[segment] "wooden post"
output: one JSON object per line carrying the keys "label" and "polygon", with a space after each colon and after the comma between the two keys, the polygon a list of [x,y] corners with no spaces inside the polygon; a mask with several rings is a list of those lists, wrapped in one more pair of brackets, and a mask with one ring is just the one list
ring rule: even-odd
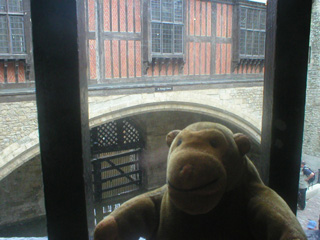
{"label": "wooden post", "polygon": [[60,240],[67,239],[88,240],[94,227],[93,216],[90,152],[90,138],[88,125],[87,76],[86,56],[85,52],[87,48],[84,34],[85,26],[84,1],[68,0],[61,1],[55,0],[31,0],[35,74],[36,80],[36,94],[38,113],[41,158],[43,177],[48,236],[50,240]]}
{"label": "wooden post", "polygon": [[311,12],[312,0],[298,1],[300,0],[268,0],[267,13],[267,32],[265,62],[266,60],[265,72],[262,137],[262,162],[267,163],[262,174],[265,179],[269,176],[269,186],[279,193],[283,197],[294,212],[296,212],[300,164],[302,148],[304,116],[307,73],[309,39]]}

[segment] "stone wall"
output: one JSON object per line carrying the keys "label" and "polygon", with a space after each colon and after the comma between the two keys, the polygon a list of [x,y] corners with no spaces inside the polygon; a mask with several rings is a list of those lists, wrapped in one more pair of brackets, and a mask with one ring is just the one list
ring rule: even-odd
{"label": "stone wall", "polygon": [[[36,101],[7,102],[3,101],[0,105],[0,152],[4,149],[25,136],[37,130],[37,124]],[[212,101],[205,103],[211,106],[220,105],[221,106],[232,106],[240,111],[238,113],[245,112],[254,116],[261,121],[262,111],[262,86],[255,86],[253,87],[243,87],[227,88],[225,89],[221,88],[206,90],[192,90],[192,93],[201,96],[206,96],[211,97]],[[99,101],[105,102],[108,96],[95,98],[91,97],[88,101],[93,105]],[[177,91],[176,94],[183,94],[191,96],[190,91]],[[114,100],[122,97],[122,95],[117,96],[113,95],[110,99]],[[165,96],[166,92],[161,94]],[[256,127],[260,128],[261,124]],[[140,94],[143,96],[148,94]],[[104,105],[105,109],[108,105]]]}
{"label": "stone wall", "polygon": [[36,157],[17,169],[4,179],[0,183],[0,225],[6,225],[11,224],[18,221],[22,222],[31,220],[37,217],[45,215],[44,200],[41,166],[40,163],[40,158]]}
{"label": "stone wall", "polygon": [[36,105],[36,101],[23,101],[19,102],[1,102],[0,105],[0,153],[4,149],[25,136],[26,136],[37,130],[38,125],[37,120]]}
{"label": "stone wall", "polygon": [[320,102],[319,98],[320,94],[320,43],[319,39],[320,33],[320,0],[315,0],[313,4],[312,13],[311,23],[310,44],[310,60],[308,68],[307,89],[306,101],[305,118],[304,134],[303,153],[307,155],[314,156],[320,158]]}
{"label": "stone wall", "polygon": [[113,95],[97,96],[93,96],[89,99],[90,103],[89,112],[91,126],[97,126],[105,122],[131,115],[135,115],[141,113],[157,111],[162,109],[169,110],[167,109],[194,112],[202,112],[208,115],[214,115],[214,109],[218,109],[222,113],[230,116],[232,115],[252,125],[259,131],[261,127],[263,92],[263,87],[261,82],[244,86],[224,85],[216,86],[205,86],[200,89],[195,89],[190,87],[185,89],[177,88],[173,91],[162,93],[157,92],[127,95],[123,94],[117,96]]}

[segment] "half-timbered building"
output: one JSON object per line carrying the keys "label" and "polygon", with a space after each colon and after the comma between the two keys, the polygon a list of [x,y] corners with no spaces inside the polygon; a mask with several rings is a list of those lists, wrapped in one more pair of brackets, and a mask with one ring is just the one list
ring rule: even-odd
{"label": "half-timbered building", "polygon": [[110,84],[131,83],[165,83],[176,84],[188,81],[199,81],[230,80],[256,78],[264,71],[264,58],[266,10],[265,4],[248,1],[240,1],[168,0],[105,0],[101,1],[87,0],[88,16],[87,26],[88,48],[88,60],[90,64],[89,83],[106,83]]}

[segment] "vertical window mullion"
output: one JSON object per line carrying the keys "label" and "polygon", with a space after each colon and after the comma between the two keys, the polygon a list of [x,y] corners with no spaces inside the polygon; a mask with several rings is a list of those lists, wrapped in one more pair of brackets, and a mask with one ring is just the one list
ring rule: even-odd
{"label": "vertical window mullion", "polygon": [[260,48],[260,44],[261,30],[260,28],[261,24],[262,12],[260,9],[259,14],[259,22],[258,27],[259,25],[258,29],[259,33],[258,31],[258,44],[257,42],[258,46],[257,44],[258,48],[257,50],[258,52],[258,56],[260,56],[260,51],[261,53]]}
{"label": "vertical window mullion", "polygon": [[[160,0],[160,22],[162,23],[162,0]],[[162,25],[163,24],[161,24],[161,25]]]}
{"label": "vertical window mullion", "polygon": [[171,41],[171,49],[172,49],[171,53],[174,54],[175,53],[174,44],[175,36],[175,32],[174,28],[175,30],[175,26],[173,23],[171,30],[171,36],[172,34]]}
{"label": "vertical window mullion", "polygon": [[174,46],[175,32],[175,0],[172,0],[172,6],[171,10],[172,18],[172,22],[171,35],[172,36],[171,39],[171,54],[174,54],[175,52]]}
{"label": "vertical window mullion", "polygon": [[172,0],[172,6],[171,11],[172,19],[172,23],[175,23],[175,19],[174,10],[175,5],[173,4],[175,4],[174,0]]}
{"label": "vertical window mullion", "polygon": [[255,55],[254,54],[254,43],[255,37],[254,39],[255,32],[254,28],[252,31],[252,35],[251,50],[251,56]]}
{"label": "vertical window mullion", "polygon": [[245,12],[246,17],[245,26],[245,45],[244,43],[245,47],[245,51],[244,52],[247,57],[248,54],[247,50],[247,46],[248,36],[247,38],[248,32],[247,20],[248,18],[248,9],[246,9]]}
{"label": "vertical window mullion", "polygon": [[258,25],[256,26],[258,26],[256,30],[260,30],[261,20],[261,15],[262,11],[260,9],[259,12],[258,17],[257,22],[258,20]]}
{"label": "vertical window mullion", "polygon": [[184,34],[184,27],[182,27],[181,36],[181,53],[183,53],[183,46],[184,36],[183,32]]}
{"label": "vertical window mullion", "polygon": [[160,53],[163,54],[163,29],[162,25],[163,27],[162,18],[162,0],[160,0],[160,23],[161,21],[160,28]]}
{"label": "vertical window mullion", "polygon": [[25,40],[26,42],[25,37],[25,27],[24,29],[25,26],[24,21],[24,17],[22,23],[23,23],[22,30],[23,34],[22,32],[23,36],[23,43],[22,41],[23,47],[23,52],[26,52],[26,44]]}
{"label": "vertical window mullion", "polygon": [[12,38],[12,34],[11,23],[11,19],[9,13],[7,16],[8,32],[8,39],[9,39],[8,43],[9,53],[11,54],[13,53]]}
{"label": "vertical window mullion", "polygon": [[163,23],[161,23],[160,26],[160,53],[163,54]]}
{"label": "vertical window mullion", "polygon": [[248,56],[247,44],[248,38],[248,31],[246,28],[245,35],[245,45],[244,43],[245,47],[245,56]]}
{"label": "vertical window mullion", "polygon": [[5,14],[7,21],[7,34],[8,32],[7,37],[7,42],[8,52],[10,55],[11,51],[10,43],[11,41],[11,34],[10,29],[9,16],[8,11],[9,13],[9,0],[6,0],[6,16]]}
{"label": "vertical window mullion", "polygon": [[258,35],[257,48],[257,55],[260,56],[260,34],[261,34],[259,30]]}
{"label": "vertical window mullion", "polygon": [[252,34],[251,43],[251,56],[253,56],[254,50],[254,36],[255,32],[253,28],[252,30]]}
{"label": "vertical window mullion", "polygon": [[177,25],[173,24],[172,31],[172,54],[175,54],[175,44],[176,30],[176,26]]}

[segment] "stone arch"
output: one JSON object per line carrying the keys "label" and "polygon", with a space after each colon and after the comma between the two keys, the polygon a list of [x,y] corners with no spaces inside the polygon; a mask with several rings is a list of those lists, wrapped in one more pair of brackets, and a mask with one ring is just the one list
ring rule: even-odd
{"label": "stone arch", "polygon": [[0,181],[16,169],[39,154],[40,153],[38,131],[35,131],[7,147],[0,154]]}
{"label": "stone arch", "polygon": [[230,102],[226,104],[221,101],[215,101],[209,96],[197,94],[188,95],[180,92],[176,93],[172,92],[164,95],[158,93],[150,94],[145,94],[125,96],[115,99],[108,99],[94,103],[90,107],[90,127],[94,127],[109,121],[141,114],[149,112],[168,111],[184,111],[202,114],[205,115],[216,118],[232,126],[236,126],[245,133],[249,135],[256,144],[260,144],[261,126],[261,115],[260,118],[250,113],[249,109],[246,110],[245,106],[239,106]]}
{"label": "stone arch", "polygon": [[[230,104],[223,104],[218,101],[213,101],[210,97],[198,94],[189,95],[172,92],[167,94],[161,94],[157,93],[151,94],[143,94],[117,97],[113,98],[106,98],[100,97],[98,102],[90,101],[89,123],[91,128],[102,124],[106,122],[149,112],[168,111],[184,111],[198,113],[216,118],[232,126],[236,126],[243,132],[251,137],[255,144],[260,145],[260,134],[261,120],[246,111],[242,111]],[[7,176],[16,169],[34,157],[40,154],[39,146],[38,131],[34,132],[6,148],[0,154],[0,180]]]}

